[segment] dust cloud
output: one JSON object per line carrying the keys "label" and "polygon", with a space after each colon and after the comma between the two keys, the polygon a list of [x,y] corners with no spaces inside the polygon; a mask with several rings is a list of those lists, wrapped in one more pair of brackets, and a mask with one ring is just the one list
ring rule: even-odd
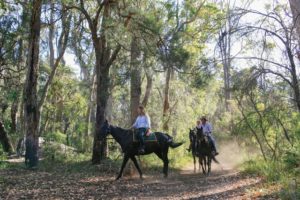
{"label": "dust cloud", "polygon": [[215,162],[212,166],[213,169],[218,170],[232,170],[236,169],[244,162],[254,157],[258,154],[258,152],[255,148],[250,146],[246,146],[240,143],[237,139],[233,139],[232,141],[223,141],[218,143],[217,146],[219,154],[216,158],[221,163],[219,164],[215,164]]}

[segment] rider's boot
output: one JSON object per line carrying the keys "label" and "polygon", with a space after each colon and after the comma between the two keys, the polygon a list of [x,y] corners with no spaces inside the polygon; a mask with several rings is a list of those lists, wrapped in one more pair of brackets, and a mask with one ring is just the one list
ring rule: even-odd
{"label": "rider's boot", "polygon": [[213,147],[212,155],[215,156],[216,156],[220,153],[217,152],[216,147]]}

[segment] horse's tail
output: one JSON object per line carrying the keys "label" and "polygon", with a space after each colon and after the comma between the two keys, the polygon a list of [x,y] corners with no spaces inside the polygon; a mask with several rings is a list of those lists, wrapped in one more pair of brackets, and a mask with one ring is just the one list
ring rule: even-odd
{"label": "horse's tail", "polygon": [[172,148],[176,148],[182,145],[184,143],[182,142],[176,143],[172,141],[172,142],[169,143],[169,146]]}
{"label": "horse's tail", "polygon": [[219,161],[214,157],[216,156],[212,156],[212,159],[215,163],[220,164]]}
{"label": "horse's tail", "polygon": [[164,134],[166,135],[168,139],[167,140],[168,145],[172,148],[176,148],[182,145],[184,143],[182,142],[176,143],[173,141],[173,137],[168,134]]}

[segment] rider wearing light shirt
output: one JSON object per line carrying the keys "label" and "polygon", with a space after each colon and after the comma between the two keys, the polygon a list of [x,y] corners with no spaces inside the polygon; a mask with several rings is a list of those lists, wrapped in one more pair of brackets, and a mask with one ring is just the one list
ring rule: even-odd
{"label": "rider wearing light shirt", "polygon": [[212,144],[213,148],[213,153],[214,155],[218,155],[219,154],[216,149],[216,143],[214,138],[212,134],[212,127],[210,123],[208,123],[206,117],[202,117],[201,120],[201,124],[199,124],[198,123],[197,128],[201,128],[202,126],[203,133],[208,136],[208,137]]}
{"label": "rider wearing light shirt", "polygon": [[143,106],[139,106],[138,109],[138,116],[135,122],[132,126],[132,128],[138,129],[138,138],[140,142],[140,144],[139,153],[143,153],[145,152],[144,147],[145,149],[144,137],[145,133],[146,135],[147,133],[151,127],[151,122],[149,116],[146,114]]}

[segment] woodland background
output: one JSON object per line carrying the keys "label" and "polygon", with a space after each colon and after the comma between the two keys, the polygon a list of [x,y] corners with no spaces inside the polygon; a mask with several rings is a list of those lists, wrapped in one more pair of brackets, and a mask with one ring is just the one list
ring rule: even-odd
{"label": "woodland background", "polygon": [[[136,109],[138,105],[143,104],[151,118],[153,130],[167,132],[179,141],[186,141],[185,146],[170,153],[171,161],[173,166],[181,167],[191,160],[187,151],[189,128],[193,128],[197,119],[205,114],[213,125],[214,133],[219,143],[237,141],[245,152],[255,152],[255,156],[243,164],[243,168],[247,173],[264,175],[270,183],[279,181],[282,187],[289,191],[291,182],[297,186],[293,195],[299,195],[300,151],[300,91],[299,87],[300,45],[300,0],[270,0],[266,1],[250,0],[158,0],[154,1],[138,0],[89,0],[85,1],[55,0],[15,0],[1,0],[0,6],[0,139],[2,146],[0,153],[1,160],[6,160],[8,156],[16,152],[22,154],[25,150],[28,168],[38,167],[39,157],[65,163],[84,160],[97,164],[106,159],[118,160],[121,154],[118,144],[109,139],[100,142],[101,126],[105,119],[117,126],[128,128],[136,118]],[[38,144],[38,137],[43,137],[42,154]],[[155,163],[154,157],[149,156],[144,162]],[[0,162],[0,168],[13,167],[4,162]],[[23,151],[20,140],[26,137]]]}

